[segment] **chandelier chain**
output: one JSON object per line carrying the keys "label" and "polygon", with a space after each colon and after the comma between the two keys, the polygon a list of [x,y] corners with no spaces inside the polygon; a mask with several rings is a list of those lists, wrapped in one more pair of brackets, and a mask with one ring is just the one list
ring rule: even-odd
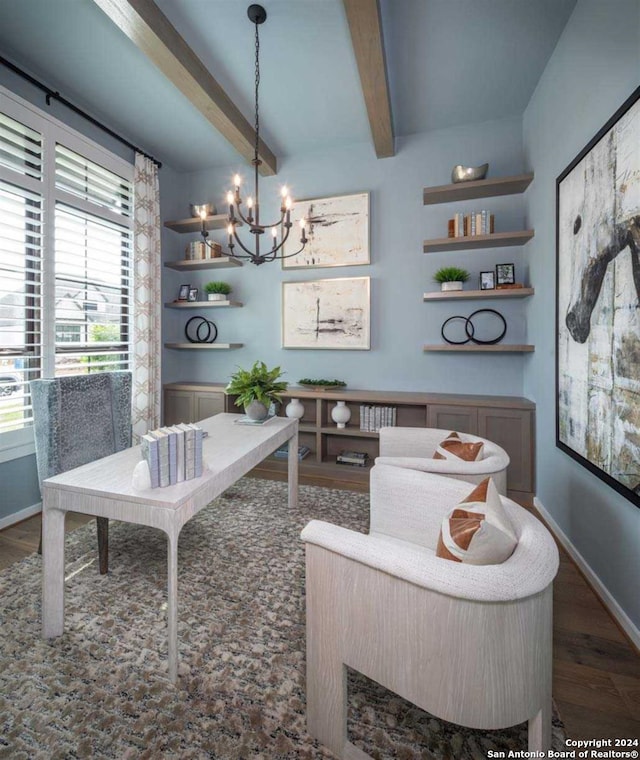
{"label": "chandelier chain", "polygon": [[259,54],[260,50],[259,31],[259,26],[257,22],[255,24],[255,51],[256,55],[255,60],[255,144],[254,159],[257,165],[259,158],[259,100],[258,96],[259,92],[260,76]]}

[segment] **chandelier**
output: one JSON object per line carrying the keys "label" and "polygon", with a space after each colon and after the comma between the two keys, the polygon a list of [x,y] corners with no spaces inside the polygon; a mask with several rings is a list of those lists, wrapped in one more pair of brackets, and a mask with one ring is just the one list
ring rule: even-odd
{"label": "chandelier", "polygon": [[[243,200],[240,193],[241,178],[237,173],[233,179],[234,190],[227,193],[228,213],[228,239],[229,255],[238,259],[246,259],[257,265],[294,256],[300,253],[307,243],[305,218],[300,220],[300,248],[292,253],[284,253],[284,247],[290,235],[292,226],[291,218],[292,200],[286,187],[281,188],[280,207],[280,218],[272,224],[262,224],[260,220],[259,169],[262,162],[259,157],[260,126],[259,117],[259,95],[260,73],[259,53],[260,49],[259,36],[259,26],[268,18],[265,9],[257,4],[251,4],[247,11],[248,18],[255,26],[255,140],[253,164],[254,168],[254,195],[246,198],[246,211],[243,211]],[[249,232],[254,236],[253,251],[243,243],[237,232],[237,226],[241,223],[247,225]],[[202,224],[201,235],[206,245],[212,248],[205,225],[206,212],[201,213]],[[270,249],[261,254],[261,241],[264,249],[271,245]],[[264,241],[260,240],[266,233],[269,237]],[[245,253],[235,251],[236,245]]]}

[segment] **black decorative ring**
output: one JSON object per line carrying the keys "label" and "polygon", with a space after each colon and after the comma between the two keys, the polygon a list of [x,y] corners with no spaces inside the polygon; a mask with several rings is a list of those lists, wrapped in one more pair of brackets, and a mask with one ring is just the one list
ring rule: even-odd
{"label": "black decorative ring", "polygon": [[[443,323],[441,330],[441,336],[446,342],[452,345],[464,345],[473,339],[474,329],[473,324],[466,318],[462,316],[452,316]],[[455,341],[446,337],[445,332],[446,325],[453,320],[465,320],[465,331],[467,335],[467,338],[461,341]],[[470,324],[471,330],[471,335],[469,335],[468,328]]]}
{"label": "black decorative ring", "polygon": [[[451,345],[464,345],[471,342],[477,345],[494,345],[500,342],[504,337],[507,331],[507,324],[505,318],[497,311],[493,309],[480,309],[475,311],[468,317],[458,315],[450,317],[442,324],[441,331],[441,335],[444,341]],[[503,327],[502,331],[496,338],[489,340],[483,340],[475,337],[475,327],[472,320],[477,315],[483,313],[491,313],[498,317],[502,321]],[[455,341],[448,338],[445,334],[445,329],[448,323],[456,320],[464,320],[465,326],[466,340]]]}
{"label": "black decorative ring", "polygon": [[[501,313],[493,309],[479,309],[471,314],[468,318],[465,327],[465,331],[472,342],[478,345],[494,345],[500,342],[504,337],[507,331],[507,324],[505,319]],[[481,313],[490,313],[495,315],[502,321],[503,329],[499,336],[490,340],[483,340],[474,338],[474,329],[469,333],[468,327],[470,324],[473,328],[472,318]]]}
{"label": "black decorative ring", "polygon": [[[190,343],[213,343],[217,339],[218,333],[217,327],[214,323],[201,316],[194,316],[188,320],[185,326],[185,336]],[[190,334],[189,328],[194,321],[198,321],[197,325],[195,328],[195,337]],[[206,335],[200,332],[206,327]]]}

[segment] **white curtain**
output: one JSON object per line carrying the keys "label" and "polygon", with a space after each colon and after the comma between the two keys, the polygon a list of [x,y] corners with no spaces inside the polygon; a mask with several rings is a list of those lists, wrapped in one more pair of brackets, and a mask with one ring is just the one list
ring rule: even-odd
{"label": "white curtain", "polygon": [[161,386],[161,271],[160,215],[158,168],[154,162],[140,154],[136,154],[134,179],[135,201],[134,224],[133,357],[133,427],[134,441],[149,430],[157,428],[160,424]]}

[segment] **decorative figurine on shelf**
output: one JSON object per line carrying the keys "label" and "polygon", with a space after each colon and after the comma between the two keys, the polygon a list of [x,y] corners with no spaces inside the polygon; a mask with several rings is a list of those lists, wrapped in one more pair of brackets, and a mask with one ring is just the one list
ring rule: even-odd
{"label": "decorative figurine on shelf", "polygon": [[466,167],[459,164],[453,167],[451,179],[453,183],[458,183],[485,179],[490,164],[486,163],[476,167]]}

